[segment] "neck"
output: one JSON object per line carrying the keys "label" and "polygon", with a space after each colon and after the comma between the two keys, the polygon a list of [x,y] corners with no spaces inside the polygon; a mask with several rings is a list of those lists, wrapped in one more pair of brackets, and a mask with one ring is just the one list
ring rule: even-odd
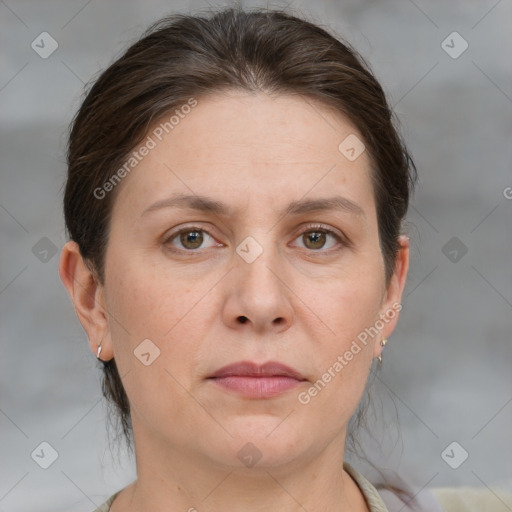
{"label": "neck", "polygon": [[345,432],[337,436],[322,450],[314,456],[306,456],[270,466],[256,465],[250,468],[235,466],[222,466],[212,460],[183,448],[160,444],[144,430],[137,431],[134,422],[134,431],[137,466],[137,479],[117,496],[111,507],[111,512],[127,512],[145,510],[156,512],[179,510],[191,512],[210,512],[222,510],[243,510],[247,512],[293,512],[306,510],[310,512],[368,511],[365,500],[354,481],[343,469]]}

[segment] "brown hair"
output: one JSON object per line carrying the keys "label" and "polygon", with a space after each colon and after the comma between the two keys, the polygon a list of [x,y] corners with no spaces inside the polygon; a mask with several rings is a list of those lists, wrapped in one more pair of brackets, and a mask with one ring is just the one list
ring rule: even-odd
{"label": "brown hair", "polygon": [[[207,16],[175,14],[162,19],[151,26],[142,37],[101,74],[87,94],[71,125],[67,157],[68,175],[64,198],[65,221],[70,238],[77,242],[81,253],[100,283],[104,283],[104,256],[108,241],[110,216],[118,187],[98,200],[94,191],[103,186],[122,164],[135,146],[141,142],[155,122],[187,102],[192,97],[200,98],[211,93],[232,88],[254,92],[294,94],[319,101],[347,117],[361,133],[372,163],[372,175],[378,220],[380,245],[385,263],[386,283],[390,279],[399,247],[398,238],[416,177],[416,169],[395,127],[396,122],[381,87],[365,62],[349,44],[330,34],[319,26],[282,10],[258,9],[251,11],[230,7]],[[116,407],[129,448],[131,429],[130,407],[114,359],[104,363],[103,394]]]}

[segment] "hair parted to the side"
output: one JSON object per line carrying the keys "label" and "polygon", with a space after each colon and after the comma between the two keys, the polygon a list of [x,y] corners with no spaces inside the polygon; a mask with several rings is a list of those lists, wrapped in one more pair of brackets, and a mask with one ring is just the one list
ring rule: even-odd
{"label": "hair parted to the side", "polygon": [[[317,101],[348,118],[361,133],[372,164],[372,178],[378,219],[379,241],[385,264],[385,276],[387,284],[393,273],[402,226],[417,176],[415,166],[396,127],[397,121],[387,102],[384,92],[365,61],[350,45],[317,24],[283,10],[259,8],[249,11],[237,6],[202,15],[173,14],[154,23],[145,33],[102,73],[89,90],[70,127],[67,157],[68,174],[64,195],[64,213],[68,236],[78,244],[82,256],[100,283],[105,282],[104,259],[109,236],[110,217],[119,186],[100,199],[94,195],[125,162],[128,155],[144,138],[154,123],[194,98],[198,101],[210,94],[230,89],[271,94],[292,94]],[[129,449],[134,450],[129,402],[113,359],[104,363],[103,393],[117,415]]]}

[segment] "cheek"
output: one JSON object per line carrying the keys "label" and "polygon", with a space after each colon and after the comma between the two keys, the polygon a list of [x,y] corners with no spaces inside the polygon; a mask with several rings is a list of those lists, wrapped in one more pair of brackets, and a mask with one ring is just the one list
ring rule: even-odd
{"label": "cheek", "polygon": [[[337,281],[333,281],[325,291],[322,299],[315,302],[320,306],[320,317],[329,328],[329,334],[317,340],[319,357],[317,386],[308,393],[318,404],[322,403],[326,406],[331,407],[344,417],[347,412],[351,415],[357,404],[364,389],[373,357],[373,346],[378,337],[378,331],[374,329],[379,316],[382,293],[381,284],[384,278],[377,272],[367,271],[356,276]],[[317,395],[322,398],[316,400]]]}
{"label": "cheek", "polygon": [[167,422],[195,404],[185,390],[190,388],[190,377],[194,371],[197,344],[193,341],[202,337],[198,330],[197,311],[202,311],[199,293],[193,293],[194,287],[187,287],[177,279],[163,279],[148,267],[138,263],[134,257],[130,262],[125,261],[116,266],[111,265],[109,269],[108,295],[109,323],[113,340],[116,363],[131,405],[139,418],[144,418],[152,425]]}
{"label": "cheek", "polygon": [[342,343],[348,342],[373,324],[378,319],[384,288],[384,275],[376,268],[368,266],[366,268],[347,274],[342,279],[332,279],[324,289],[322,298],[317,297],[316,303],[321,305],[321,315],[334,333],[333,336]]}
{"label": "cheek", "polygon": [[343,363],[337,360],[338,354],[334,357],[332,362],[325,367],[325,372],[319,375],[317,380],[308,388],[301,392],[298,397],[297,410],[311,424],[311,428],[328,433],[325,437],[329,439],[347,426],[350,419],[355,412],[360,401],[368,379],[370,363],[367,350],[354,355],[352,360]]}
{"label": "cheek", "polygon": [[109,280],[108,286],[111,312],[123,324],[133,337],[154,337],[155,341],[161,339],[186,313],[188,290],[184,290],[179,279],[168,279],[155,269],[145,263],[142,258],[135,256],[128,258],[122,258],[112,252],[108,270]]}
{"label": "cheek", "polygon": [[330,342],[324,344],[321,370],[323,382],[333,382],[332,388],[339,388],[340,393],[353,396],[363,389],[373,357],[373,351],[374,337],[368,333],[375,334],[371,329],[378,317],[378,302],[376,294],[359,291],[356,293],[338,293],[336,305],[332,305],[329,315],[331,319],[330,326],[334,333]]}
{"label": "cheek", "polygon": [[[201,300],[213,285],[205,281],[195,284],[188,279],[179,279],[179,274],[167,275],[160,269],[149,266],[143,262],[141,258],[134,257],[129,260],[118,260],[119,264],[110,266],[107,271],[109,276],[108,289],[108,307],[110,315],[109,323],[112,332],[116,361],[126,369],[139,366],[141,362],[134,358],[146,343],[150,353],[153,349],[158,356],[155,360],[156,365],[167,369],[185,383],[189,376],[187,372],[193,367],[194,354],[203,335],[200,329],[206,329],[213,309],[210,301]],[[143,340],[150,340],[156,347]],[[116,261],[113,253],[111,262]]]}
{"label": "cheek", "polygon": [[318,338],[316,350],[317,360],[316,367],[318,372],[310,387],[298,398],[299,406],[304,408],[309,418],[319,418],[313,422],[321,423],[323,428],[336,432],[341,426],[346,424],[355,411],[365,388],[373,358],[373,348],[375,337],[369,334],[371,328],[379,317],[378,313],[380,296],[375,286],[369,286],[366,282],[351,286],[336,285],[323,299],[322,318],[334,333]]}

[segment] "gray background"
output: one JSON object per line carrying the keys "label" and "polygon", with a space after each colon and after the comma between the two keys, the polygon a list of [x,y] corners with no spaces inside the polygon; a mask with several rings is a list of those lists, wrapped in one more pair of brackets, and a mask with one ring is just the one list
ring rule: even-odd
{"label": "gray background", "polygon": [[[385,351],[382,371],[374,378],[375,414],[369,414],[369,426],[376,440],[368,443],[368,455],[381,466],[394,469],[421,488],[446,485],[489,486],[512,481],[512,350],[511,341],[512,273],[510,264],[512,195],[511,155],[512,110],[511,1],[322,1],[291,4],[348,39],[368,59],[402,121],[403,131],[419,169],[420,183],[408,216],[408,231],[412,239],[412,261],[400,322]],[[79,104],[84,85],[108,64],[154,20],[166,13],[195,11],[209,7],[205,2],[125,1],[54,1],[0,0],[1,75],[0,80],[1,179],[0,198],[1,250],[0,295],[1,326],[0,421],[1,441],[0,512],[29,511],[88,511],[135,478],[134,462],[122,454],[117,463],[108,448],[105,424],[106,409],[100,393],[100,372],[57,271],[60,250],[65,241],[61,202],[65,175],[64,152],[67,125]],[[48,31],[60,46],[51,56],[43,60],[30,46],[42,31]],[[46,440],[59,455],[49,469],[42,469],[30,455]],[[457,59],[447,54],[441,43],[456,30],[470,46]],[[453,440],[460,444],[450,454],[456,462],[465,449],[470,457],[455,470],[440,455]],[[461,40],[447,41],[453,52],[461,49]],[[444,247],[454,236],[459,247]],[[41,252],[55,245],[56,254]]]}

